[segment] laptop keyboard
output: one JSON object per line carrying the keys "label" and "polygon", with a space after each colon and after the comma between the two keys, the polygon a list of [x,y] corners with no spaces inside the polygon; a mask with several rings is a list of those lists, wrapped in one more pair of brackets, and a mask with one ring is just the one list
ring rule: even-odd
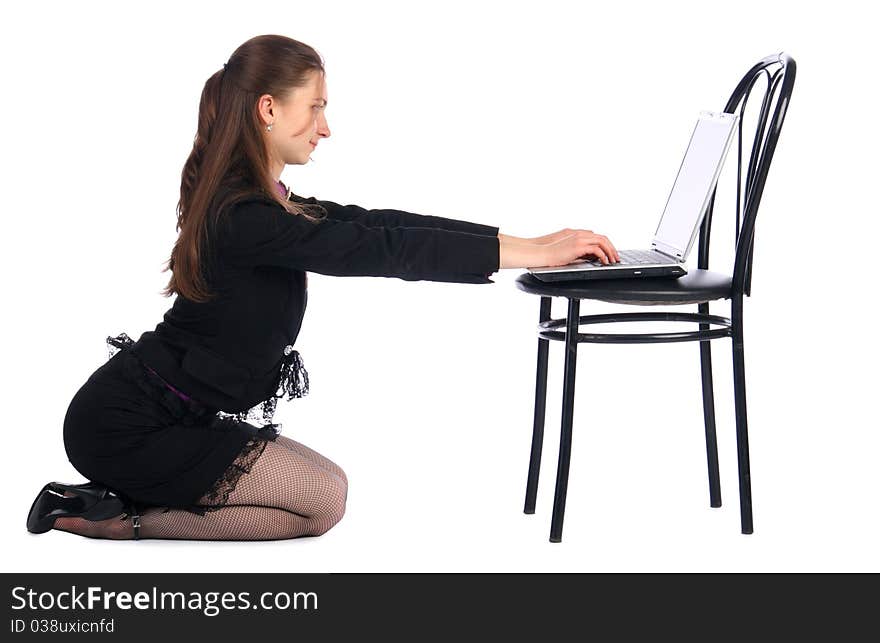
{"label": "laptop keyboard", "polygon": [[[649,250],[619,250],[620,262],[608,264],[610,266],[637,265],[663,263],[667,263],[672,260],[657,252]],[[598,258],[587,262],[593,265],[604,266]]]}

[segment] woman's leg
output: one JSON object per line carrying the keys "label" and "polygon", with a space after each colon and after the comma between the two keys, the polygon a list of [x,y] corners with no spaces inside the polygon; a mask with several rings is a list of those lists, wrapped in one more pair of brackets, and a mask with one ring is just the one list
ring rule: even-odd
{"label": "woman's leg", "polygon": [[[265,449],[251,469],[249,473],[242,476],[224,504],[229,505],[267,506],[288,511],[311,520],[318,531],[324,533],[341,519],[345,509],[347,490],[342,478],[318,465],[310,459],[274,441],[267,441]],[[208,494],[195,504],[211,507],[215,504]]]}
{"label": "woman's leg", "polygon": [[[140,537],[147,538],[233,540],[262,540],[323,534],[338,522],[344,514],[347,490],[342,478],[288,447],[269,441],[249,473],[242,474],[224,506],[208,511],[203,517],[181,509],[150,508],[141,515]],[[90,521],[80,518],[63,518],[56,520],[54,528],[96,538],[133,538],[131,519],[118,517],[102,521]],[[212,506],[206,495],[198,504]]]}
{"label": "woman's leg", "polygon": [[339,476],[346,489],[348,484],[347,477],[342,468],[324,456],[301,443],[284,436],[278,436],[275,441],[281,444],[287,448],[311,460],[323,468]]}
{"label": "woman's leg", "polygon": [[[263,507],[230,505],[200,516],[184,510],[152,507],[141,513],[140,538],[212,540],[264,540],[287,539],[302,536],[315,535],[313,523],[308,519],[281,509]],[[55,528],[91,538],[125,540],[134,538],[131,518],[116,517],[101,521],[91,521],[81,518],[64,518],[56,520]]]}

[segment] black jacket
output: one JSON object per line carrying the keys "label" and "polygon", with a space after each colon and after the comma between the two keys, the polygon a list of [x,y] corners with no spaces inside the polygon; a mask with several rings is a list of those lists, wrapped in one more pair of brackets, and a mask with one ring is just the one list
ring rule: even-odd
{"label": "black jacket", "polygon": [[208,255],[209,283],[219,297],[207,303],[194,303],[179,295],[154,330],[142,333],[133,350],[168,383],[206,406],[232,413],[241,412],[275,396],[281,376],[283,362],[298,337],[307,303],[307,271],[334,276],[372,276],[460,283],[493,283],[489,276],[499,269],[500,252],[497,227],[391,209],[369,209],[292,195],[291,200],[323,206],[328,218],[316,223],[288,213],[276,203],[255,196],[237,203],[217,221]]}

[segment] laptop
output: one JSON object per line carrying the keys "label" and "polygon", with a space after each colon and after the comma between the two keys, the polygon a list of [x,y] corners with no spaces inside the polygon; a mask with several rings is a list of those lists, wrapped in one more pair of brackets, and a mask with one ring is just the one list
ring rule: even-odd
{"label": "laptop", "polygon": [[699,115],[683,160],[655,233],[650,250],[618,250],[621,262],[604,265],[599,259],[586,258],[561,266],[528,268],[528,273],[545,282],[596,279],[656,277],[680,277],[687,273],[685,262],[692,248],[733,138],[739,118],[736,114],[703,111]]}

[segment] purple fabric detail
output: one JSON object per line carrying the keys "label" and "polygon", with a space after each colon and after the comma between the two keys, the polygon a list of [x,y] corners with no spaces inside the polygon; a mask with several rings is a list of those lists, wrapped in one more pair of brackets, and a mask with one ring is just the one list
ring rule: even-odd
{"label": "purple fabric detail", "polygon": [[285,185],[280,181],[276,181],[275,183],[278,188],[279,192],[282,197],[286,197],[287,195],[287,189]]}
{"label": "purple fabric detail", "polygon": [[158,373],[150,367],[145,365],[147,369],[161,379],[169,389],[173,391],[180,397],[185,400],[190,400],[191,398],[175,388],[169,384],[163,379],[158,375]]}

